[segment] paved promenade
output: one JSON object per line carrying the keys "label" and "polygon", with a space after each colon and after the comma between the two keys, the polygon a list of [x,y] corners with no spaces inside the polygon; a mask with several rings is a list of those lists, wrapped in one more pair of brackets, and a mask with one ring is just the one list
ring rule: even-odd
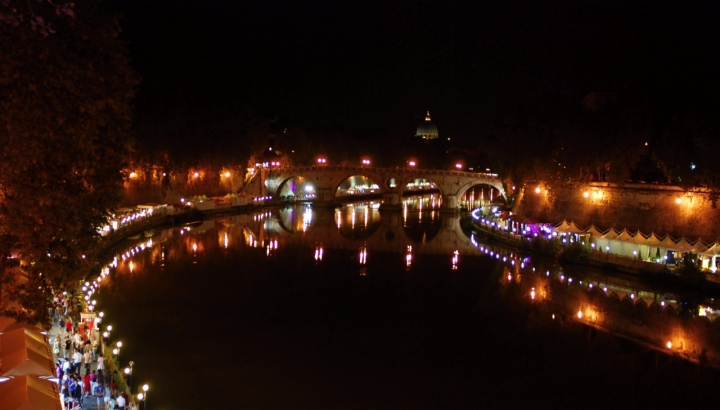
{"label": "paved promenade", "polygon": [[[84,410],[98,410],[97,402],[97,398],[93,396],[91,391],[86,398],[83,391],[83,398],[81,408]],[[58,326],[57,322],[54,322],[51,329],[48,332],[48,337],[52,351],[53,341],[58,334],[63,335],[63,330]],[[96,360],[91,364],[90,371],[97,370],[97,362]],[[118,407],[106,406],[105,410],[116,410]],[[93,330],[95,333],[95,337],[102,337],[97,330]],[[53,354],[54,363],[58,360],[58,356]],[[63,355],[63,349],[61,346],[60,354],[61,358]],[[129,410],[134,408],[126,405],[125,409]],[[81,374],[84,375],[85,370],[82,367]],[[100,346],[98,349],[98,355],[100,355]],[[105,368],[108,367],[106,362]]]}

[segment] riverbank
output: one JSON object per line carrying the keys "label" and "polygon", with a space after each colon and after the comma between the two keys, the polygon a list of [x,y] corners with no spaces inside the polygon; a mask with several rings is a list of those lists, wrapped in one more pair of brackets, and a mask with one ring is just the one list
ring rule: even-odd
{"label": "riverbank", "polygon": [[[580,260],[562,260],[566,263],[590,266],[606,270],[647,277],[673,276],[680,277],[664,264],[644,261],[640,259],[617,255],[588,247],[586,256]],[[478,235],[491,242],[496,242],[539,256],[548,257],[533,251],[531,244],[531,238],[484,225],[471,217],[466,218]],[[704,275],[707,282],[715,285],[720,291],[720,279],[715,275]],[[552,257],[558,259],[559,254]]]}

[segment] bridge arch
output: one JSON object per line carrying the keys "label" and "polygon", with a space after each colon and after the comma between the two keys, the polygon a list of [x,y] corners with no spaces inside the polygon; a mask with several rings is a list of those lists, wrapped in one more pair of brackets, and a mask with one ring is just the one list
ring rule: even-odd
{"label": "bridge arch", "polygon": [[[341,177],[339,181],[335,184],[335,189],[332,191],[335,197],[344,196],[338,193],[343,190],[348,190],[353,186],[353,182],[350,182],[350,187],[346,188],[344,187],[345,183],[352,179],[357,177],[364,178],[366,183],[366,188],[362,188],[361,191],[368,191],[361,194],[366,195],[380,194],[384,193],[387,189],[383,187],[383,182],[381,176],[371,173],[353,173],[343,177]],[[353,195],[350,194],[346,196]]]}
{"label": "bridge arch", "polygon": [[[493,206],[501,197],[503,202],[506,206],[508,203],[508,199],[504,194],[501,184],[494,184],[489,181],[473,181],[461,186],[457,194],[458,205],[469,210],[479,206],[484,208]],[[476,191],[471,191],[476,188],[480,188],[480,194],[476,195]],[[485,190],[489,191],[486,196],[482,195]],[[497,191],[496,196],[492,194],[493,191]]]}
{"label": "bridge arch", "polygon": [[408,176],[401,178],[396,188],[400,197],[408,191],[408,185],[418,180],[429,181],[427,182],[431,184],[428,190],[435,190],[439,191],[441,195],[445,194],[444,189],[443,191],[441,180],[438,178],[432,178],[431,174],[418,173],[414,175]]}
{"label": "bridge arch", "polygon": [[[268,189],[273,197],[280,199],[287,196],[291,193],[296,198],[300,199],[307,195],[314,195],[318,185],[314,178],[312,178],[299,174],[297,175],[286,175],[281,178],[274,191],[269,186]],[[308,185],[312,187],[311,193],[305,190]]]}
{"label": "bridge arch", "polygon": [[500,181],[495,181],[483,179],[479,179],[472,181],[468,182],[463,185],[461,185],[456,194],[459,198],[463,196],[469,189],[475,186],[482,185],[489,186],[498,190],[503,197],[505,202],[507,203],[507,197],[503,186]]}

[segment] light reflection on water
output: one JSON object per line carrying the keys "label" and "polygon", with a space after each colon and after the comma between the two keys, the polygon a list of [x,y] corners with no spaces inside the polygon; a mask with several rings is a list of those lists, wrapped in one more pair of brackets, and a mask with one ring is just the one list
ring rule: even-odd
{"label": "light reflection on water", "polygon": [[[420,198],[406,198],[402,212],[379,212],[375,203],[356,203],[331,210],[300,206],[220,218],[162,231],[151,239],[153,246],[132,246],[133,252],[125,252],[111,271],[112,279],[104,302],[116,317],[132,310],[117,300],[127,302],[127,294],[139,294],[145,299],[155,298],[170,306],[189,303],[184,299],[205,292],[203,281],[216,281],[215,275],[233,272],[224,289],[214,286],[215,301],[193,300],[192,304],[208,304],[210,311],[199,307],[199,313],[183,308],[172,308],[192,323],[206,323],[214,329],[230,323],[240,329],[256,329],[252,323],[284,323],[285,317],[265,306],[267,302],[255,299],[269,287],[277,287],[276,276],[303,288],[332,276],[356,277],[348,280],[384,280],[390,275],[409,275],[409,281],[434,275],[468,277],[492,277],[507,303],[527,306],[532,312],[529,326],[545,326],[554,321],[580,322],[602,329],[621,330],[630,338],[634,333],[643,337],[644,343],[665,346],[669,341],[679,354],[691,356],[707,346],[701,336],[683,328],[675,313],[681,309],[674,294],[666,290],[652,287],[635,278],[610,276],[605,272],[573,266],[563,268],[549,261],[535,260],[512,249],[490,244],[463,230],[458,215],[439,214],[430,195]],[[157,329],[142,329],[156,322],[167,328],[171,338],[184,337],[184,326],[174,329],[166,323],[177,323],[157,303],[135,300],[131,306],[140,308],[124,326],[131,329],[133,320],[139,326],[126,337],[167,337]],[[158,354],[154,379],[168,378],[170,383],[180,383],[160,370],[169,367]],[[331,303],[320,298],[300,304],[288,311],[303,311],[308,303]],[[129,344],[158,350],[146,339]],[[191,400],[183,394],[164,396],[162,400]],[[364,282],[350,282],[354,293]],[[256,317],[249,313],[264,309],[271,310]],[[293,312],[300,324],[308,318]],[[216,364],[213,371],[222,373],[228,371]],[[238,297],[239,307],[225,300]],[[145,287],[161,294],[147,295]],[[142,355],[139,349],[127,348],[138,356]],[[147,322],[142,312],[151,313]],[[234,314],[244,319],[236,323]],[[218,322],[207,314],[221,317]],[[191,286],[193,294],[182,289]],[[220,403],[228,398],[220,394]],[[201,360],[211,360],[201,353]],[[368,303],[360,298],[355,303]]]}
{"label": "light reflection on water", "polygon": [[[449,254],[452,266],[456,268],[461,254],[489,256],[496,259],[512,271],[502,277],[520,283],[521,271],[536,271],[537,264],[547,277],[551,276],[559,281],[591,290],[595,289],[622,300],[626,297],[649,306],[653,304],[678,310],[678,300],[672,293],[656,289],[634,278],[610,276],[605,272],[589,268],[569,267],[579,279],[567,276],[560,266],[543,261],[533,264],[530,257],[508,248],[484,243],[472,233],[464,232],[460,226],[458,215],[444,215],[430,218],[430,222],[424,222],[419,214],[435,212],[432,208],[423,210],[421,203],[431,202],[434,195],[426,195],[421,198],[410,198],[403,202],[413,211],[403,210],[402,227],[398,226],[397,214],[380,212],[376,203],[368,202],[349,204],[333,210],[314,210],[309,204],[244,215],[238,215],[186,225],[180,228],[164,229],[154,239],[132,246],[122,254],[115,270],[120,273],[137,274],[145,270],[147,264],[162,265],[166,260],[178,260],[190,255],[196,256],[215,246],[226,249],[241,246],[266,249],[268,257],[285,243],[310,245],[316,260],[322,260],[323,253],[330,249],[358,249],[367,261],[367,251],[393,252],[399,247],[407,251],[402,254],[408,267],[412,266],[413,242],[418,242],[417,230],[423,233],[422,246],[415,248],[414,253]],[[720,311],[705,307],[703,311],[713,319]],[[442,226],[446,227],[442,236],[433,241]],[[428,240],[427,231],[422,229],[429,227],[433,235]],[[538,279],[543,281],[543,275],[537,274]],[[212,244],[212,237],[216,237],[216,244]],[[151,247],[159,243],[164,245]]]}

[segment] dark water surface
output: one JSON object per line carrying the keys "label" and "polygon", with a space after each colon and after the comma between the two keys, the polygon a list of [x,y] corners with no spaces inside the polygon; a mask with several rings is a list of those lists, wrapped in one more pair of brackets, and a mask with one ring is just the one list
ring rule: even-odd
{"label": "dark water surface", "polygon": [[[158,232],[149,247],[119,261],[99,293],[99,303],[113,329],[111,340],[123,340],[121,362],[135,361],[133,385],[150,384],[148,409],[291,408],[395,409],[559,407],[564,408],[628,408],[711,406],[720,379],[717,373],[604,334],[558,313],[557,321],[549,319],[552,308],[533,302],[519,284],[521,276],[496,257],[483,254],[459,228],[457,217],[443,217],[426,202],[424,209],[382,214],[372,206],[343,207],[337,210],[295,208],[220,219]],[[452,258],[457,248],[460,259],[454,264]],[[612,278],[595,279],[612,284]]]}

